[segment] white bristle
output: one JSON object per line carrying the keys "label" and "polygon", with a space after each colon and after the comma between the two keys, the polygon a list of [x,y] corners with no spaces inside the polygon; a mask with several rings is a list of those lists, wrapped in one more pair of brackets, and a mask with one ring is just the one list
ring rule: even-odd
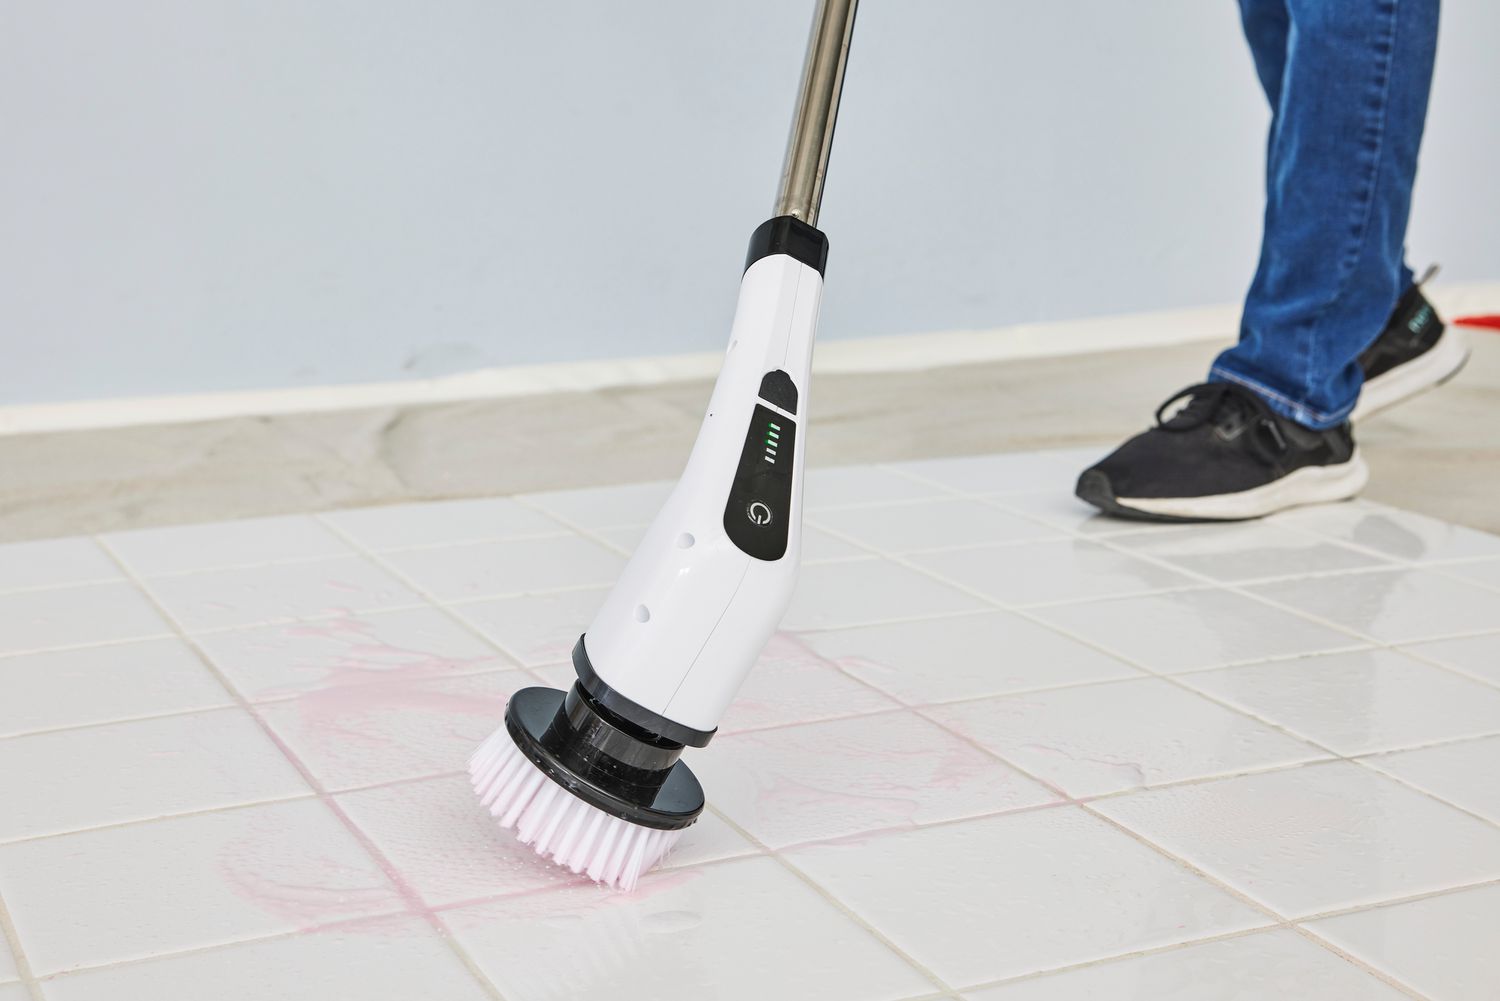
{"label": "white bristle", "polygon": [[626,890],[633,890],[640,876],[657,864],[672,848],[683,831],[648,828],[614,817],[574,796],[545,775],[516,745],[503,726],[480,746],[469,762],[470,779],[481,801],[504,828],[513,828],[520,841],[573,873],[585,873],[595,881]]}

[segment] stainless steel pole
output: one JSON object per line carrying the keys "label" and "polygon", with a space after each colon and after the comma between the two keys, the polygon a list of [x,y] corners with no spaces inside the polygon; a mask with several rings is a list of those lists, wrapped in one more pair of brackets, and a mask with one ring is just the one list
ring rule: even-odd
{"label": "stainless steel pole", "polygon": [[809,225],[816,225],[819,210],[858,0],[819,0],[804,66],[796,112],[791,131],[774,216],[794,216]]}

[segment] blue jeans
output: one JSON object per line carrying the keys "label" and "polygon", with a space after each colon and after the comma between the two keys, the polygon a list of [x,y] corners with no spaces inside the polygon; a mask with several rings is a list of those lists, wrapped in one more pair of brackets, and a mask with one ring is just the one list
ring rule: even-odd
{"label": "blue jeans", "polygon": [[1436,48],[1439,0],[1239,0],[1243,23],[1258,74],[1274,113],[1269,133],[1264,228],[1259,266],[1244,305],[1239,343],[1216,358],[1209,378],[1240,383],[1257,392],[1277,413],[1315,429],[1341,425],[1356,402],[1363,379],[1356,357],[1379,335],[1397,299],[1413,280],[1404,258],[1404,242]]}

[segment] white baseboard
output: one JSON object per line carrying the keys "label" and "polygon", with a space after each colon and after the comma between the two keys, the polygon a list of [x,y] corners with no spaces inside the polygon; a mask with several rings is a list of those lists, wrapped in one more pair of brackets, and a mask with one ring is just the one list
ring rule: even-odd
{"label": "white baseboard", "polygon": [[[0,435],[190,422],[227,418],[412,405],[646,385],[714,377],[723,354],[715,352],[493,368],[435,378],[388,382],[91,400],[0,406]],[[1109,317],[1027,324],[987,330],[936,332],[819,342],[815,352],[815,373],[866,373],[920,370],[986,362],[1233,339],[1238,323],[1238,307],[1229,305]],[[1500,312],[1500,283],[1436,286],[1429,292],[1445,317],[1470,312]]]}

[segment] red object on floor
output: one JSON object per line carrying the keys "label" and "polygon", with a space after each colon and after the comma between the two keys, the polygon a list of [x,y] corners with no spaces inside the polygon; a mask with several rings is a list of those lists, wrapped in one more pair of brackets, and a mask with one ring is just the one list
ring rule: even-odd
{"label": "red object on floor", "polygon": [[1485,328],[1500,330],[1500,315],[1479,315],[1458,318],[1454,318],[1454,323],[1461,326]]}

